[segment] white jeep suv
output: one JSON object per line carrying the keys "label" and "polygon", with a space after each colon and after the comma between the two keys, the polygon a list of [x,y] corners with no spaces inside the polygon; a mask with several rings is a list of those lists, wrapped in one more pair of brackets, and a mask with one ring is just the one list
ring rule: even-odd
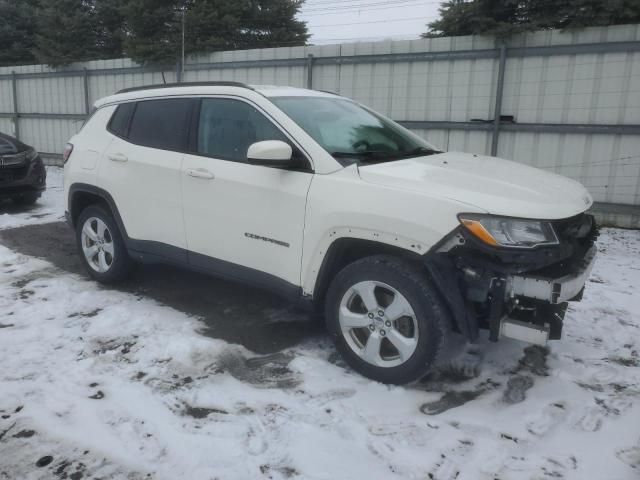
{"label": "white jeep suv", "polygon": [[596,229],[592,217],[584,213],[593,202],[583,185],[563,177],[498,158],[440,151],[408,130],[364,106],[334,94],[287,87],[249,86],[231,81],[130,88],[96,102],[94,113],[65,149],[65,193],[67,220],[75,228],[79,252],[90,275],[103,283],[123,279],[134,261],[171,263],[269,289],[324,312],[328,329],[344,359],[358,372],[385,383],[406,383],[424,375],[443,349],[451,331],[475,342],[481,328],[488,328],[491,341],[505,336],[540,344],[560,337],[567,301],[579,300],[594,260]]}

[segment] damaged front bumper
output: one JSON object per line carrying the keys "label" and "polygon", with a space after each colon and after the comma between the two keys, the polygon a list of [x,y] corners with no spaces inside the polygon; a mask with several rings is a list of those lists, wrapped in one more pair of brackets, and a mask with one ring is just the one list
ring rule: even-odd
{"label": "damaged front bumper", "polygon": [[578,296],[581,292],[594,266],[597,250],[593,245],[587,252],[584,257],[577,266],[576,270],[556,278],[545,278],[544,276],[528,275],[512,275],[507,281],[507,292],[514,297],[525,297],[539,300],[543,300],[552,304],[556,304],[568,301]]}
{"label": "damaged front bumper", "polygon": [[480,244],[461,229],[454,232],[438,251],[430,252],[425,258],[427,268],[450,308],[457,330],[473,342],[477,338],[479,328],[489,328],[489,340],[496,341],[503,336],[542,345],[561,336],[564,317],[568,301],[579,301],[595,262],[597,250],[595,244],[597,230],[591,216],[583,214],[573,218],[560,221],[556,228],[562,238],[562,243],[558,247],[521,252],[490,249]]}

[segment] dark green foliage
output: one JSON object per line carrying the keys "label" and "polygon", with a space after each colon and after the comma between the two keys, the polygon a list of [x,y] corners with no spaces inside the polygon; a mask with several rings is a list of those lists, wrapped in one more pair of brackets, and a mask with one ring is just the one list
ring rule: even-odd
{"label": "dark green foliage", "polygon": [[184,11],[185,31],[185,50],[187,54],[229,49],[252,48],[262,48],[274,46],[304,45],[308,37],[305,24],[294,19],[301,3],[297,0],[129,0],[125,12],[128,35],[125,45],[127,55],[140,63],[158,63],[175,61],[181,54],[182,17]]}
{"label": "dark green foliage", "polygon": [[533,30],[548,29],[571,29],[592,26],[602,26],[635,23],[640,23],[640,0],[470,0],[450,0],[443,3],[440,9],[440,18],[428,25],[429,30],[423,37],[442,36],[453,36],[477,34],[495,35],[499,37],[505,37],[515,33]]}
{"label": "dark green foliage", "polygon": [[124,10],[127,0],[94,0],[95,20],[95,27],[96,42],[99,58],[117,58],[124,56],[124,44],[125,36],[124,23],[125,21]]}
{"label": "dark green foliage", "polygon": [[7,65],[40,62],[56,67],[79,61],[127,56],[143,64],[174,64],[181,56],[183,14],[185,22],[185,48],[186,54],[228,49],[273,47],[305,44],[308,37],[306,25],[294,18],[301,5],[301,0],[0,0],[0,64]]}
{"label": "dark green foliage", "polygon": [[35,58],[32,52],[34,47],[35,19],[34,11],[35,9],[35,0],[0,0],[0,65],[13,65],[29,63],[34,63]]}
{"label": "dark green foliage", "polygon": [[175,62],[179,55],[181,46],[180,35],[181,7],[187,2],[178,2],[174,0],[128,0],[124,8],[124,15],[126,19],[127,36],[125,40],[125,49],[126,55],[141,63],[166,63]]}
{"label": "dark green foliage", "polygon": [[42,0],[36,11],[35,55],[38,61],[55,67],[65,65],[77,61],[81,61],[97,57],[97,48],[95,35],[94,12],[91,5],[86,0]]}
{"label": "dark green foliage", "polygon": [[294,18],[302,2],[295,0],[239,0],[232,2],[221,0],[201,0],[191,4],[187,17],[188,39],[188,52],[196,52],[240,48],[262,48],[276,46],[304,45],[309,36],[305,24]]}

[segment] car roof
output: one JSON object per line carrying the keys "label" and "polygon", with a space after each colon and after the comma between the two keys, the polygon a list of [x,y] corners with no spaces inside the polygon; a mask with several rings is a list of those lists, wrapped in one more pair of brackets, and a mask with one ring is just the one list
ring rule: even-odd
{"label": "car roof", "polygon": [[324,97],[337,97],[333,93],[294,87],[270,85],[249,85],[236,82],[195,82],[191,83],[152,85],[125,89],[97,101],[94,105],[97,109],[105,105],[147,98],[189,95],[236,94],[241,96],[245,95],[250,91],[256,92],[266,97],[289,97],[293,96]]}

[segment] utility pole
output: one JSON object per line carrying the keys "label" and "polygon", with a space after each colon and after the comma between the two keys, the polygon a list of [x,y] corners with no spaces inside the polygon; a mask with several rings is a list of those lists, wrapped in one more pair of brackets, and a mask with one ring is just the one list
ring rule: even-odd
{"label": "utility pole", "polygon": [[185,22],[186,4],[184,4],[182,11],[182,35],[181,58],[181,82],[185,81],[184,80],[185,64]]}

